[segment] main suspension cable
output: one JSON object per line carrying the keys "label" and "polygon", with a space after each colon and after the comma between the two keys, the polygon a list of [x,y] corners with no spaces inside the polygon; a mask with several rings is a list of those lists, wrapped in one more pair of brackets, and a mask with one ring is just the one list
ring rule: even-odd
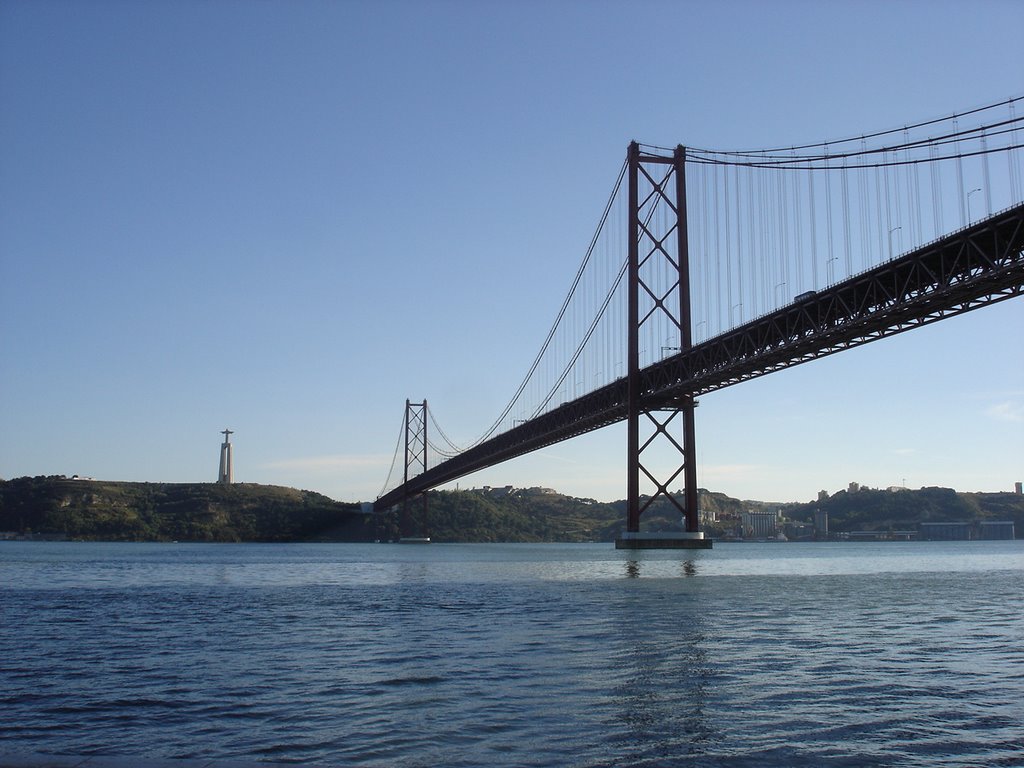
{"label": "main suspension cable", "polygon": [[[876,138],[928,126],[947,122],[1006,106],[1012,107],[1024,98],[1024,96],[1015,96],[1003,101],[987,105],[963,112],[895,128],[843,139],[819,142],[787,147],[722,151],[691,147],[687,147],[687,152],[728,155],[743,155],[765,153],[783,153],[798,150],[822,148]],[[644,147],[664,152],[674,152],[672,148],[644,144]]]}
{"label": "main suspension cable", "polygon": [[377,496],[378,499],[382,497],[388,489],[395,466],[400,447],[401,447],[403,435],[405,428],[405,414],[403,411],[398,437],[394,451],[391,465],[383,486],[380,492]]}
{"label": "main suspension cable", "polygon": [[628,167],[628,161],[624,161],[585,256],[566,297],[536,357],[512,398],[492,425],[482,436],[472,443],[469,447],[477,446],[494,434],[515,406],[540,364],[551,343],[573,297],[598,242],[619,191]]}

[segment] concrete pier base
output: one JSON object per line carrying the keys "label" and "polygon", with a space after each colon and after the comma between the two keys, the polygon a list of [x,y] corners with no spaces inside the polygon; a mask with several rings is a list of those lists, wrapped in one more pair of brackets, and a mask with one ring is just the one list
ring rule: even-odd
{"label": "concrete pier base", "polygon": [[633,532],[623,531],[620,537],[615,540],[615,549],[712,549],[712,540],[704,537],[703,532]]}

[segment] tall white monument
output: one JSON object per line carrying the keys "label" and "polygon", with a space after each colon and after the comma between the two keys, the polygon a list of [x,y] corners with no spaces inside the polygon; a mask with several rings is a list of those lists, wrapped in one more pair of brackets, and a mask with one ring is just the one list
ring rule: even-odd
{"label": "tall white monument", "polygon": [[226,436],[221,447],[219,473],[217,482],[223,484],[231,484],[233,480],[232,447],[229,436],[233,433],[230,429],[226,429],[221,432]]}

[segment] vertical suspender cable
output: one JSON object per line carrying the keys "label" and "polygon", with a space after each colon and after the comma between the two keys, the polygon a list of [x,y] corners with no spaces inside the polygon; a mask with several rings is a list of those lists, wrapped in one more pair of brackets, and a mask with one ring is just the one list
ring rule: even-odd
{"label": "vertical suspender cable", "polygon": [[[903,216],[903,207],[901,193],[901,175],[903,171],[902,166],[898,164],[898,150],[894,149],[892,153],[894,182],[893,189],[893,200],[896,207],[896,212],[895,227],[899,244],[901,244],[903,234],[905,234],[904,229],[906,223]],[[902,251],[902,247],[899,246],[889,255],[892,256]]]}
{"label": "vertical suspender cable", "polygon": [[[920,186],[919,163],[914,163],[909,166],[913,179],[912,196],[912,205],[914,229],[914,239],[912,245],[914,247],[924,243],[926,239],[924,235],[922,221],[922,206],[920,190]],[[906,151],[906,159],[909,161],[911,157],[909,146]]]}
{"label": "vertical suspender cable", "polygon": [[876,215],[876,226],[877,242],[874,250],[875,257],[871,264],[880,263],[884,258],[885,251],[884,246],[885,240],[886,214],[884,209],[883,202],[886,198],[886,192],[883,188],[883,182],[888,183],[882,168],[874,167],[875,187]]}
{"label": "vertical suspender cable", "polygon": [[779,224],[779,254],[780,270],[779,281],[783,289],[780,294],[773,297],[773,305],[777,307],[785,304],[785,297],[788,290],[790,249],[789,244],[789,214],[787,181],[787,174],[780,171],[775,174],[777,178],[777,189],[779,204],[778,220]]}
{"label": "vertical suspender cable", "polygon": [[983,166],[983,185],[984,189],[986,210],[985,211],[986,216],[992,215],[992,205],[991,188],[989,164],[989,159],[987,151],[988,146],[986,134],[983,128],[980,137],[980,142],[983,153],[981,157]]}
{"label": "vertical suspender cable", "polygon": [[846,160],[844,157],[843,166],[840,172],[842,181],[843,231],[844,229],[844,256],[845,276],[849,276],[853,274],[851,246],[850,219],[850,208],[848,182],[848,173],[846,165]]}
{"label": "vertical suspender cable", "polygon": [[[857,265],[859,269],[866,269],[869,263],[867,259],[869,250],[868,243],[870,236],[870,209],[869,192],[864,169],[857,169],[858,189],[858,210],[860,222],[859,243],[858,251],[859,256]],[[861,151],[866,150],[866,142],[862,137],[861,144]]]}
{"label": "vertical suspender cable", "polygon": [[826,266],[827,280],[830,284],[836,282],[833,269],[834,271],[833,263],[835,259],[833,255],[833,220],[831,198],[831,178],[829,162],[828,146],[826,144],[825,151],[825,173],[824,178],[825,186],[827,229],[828,261]]}
{"label": "vertical suspender cable", "polygon": [[954,134],[955,136],[954,142],[956,149],[957,190],[960,208],[960,226],[963,227],[967,225],[967,216],[963,171],[962,157],[960,151],[960,143],[958,125],[958,121],[954,118],[953,123]]}
{"label": "vertical suspender cable", "polygon": [[806,288],[803,274],[801,272],[802,258],[801,209],[800,178],[798,174],[790,172],[787,176],[787,198],[790,202],[788,219],[792,234],[790,266],[790,295],[794,296],[804,292]]}
{"label": "vertical suspender cable", "polygon": [[[883,183],[885,194],[884,204],[885,216],[885,228],[886,232],[881,261],[889,259],[891,255],[891,236],[894,228],[892,225],[892,214],[891,191],[889,173],[889,164],[886,162],[883,166]],[[883,153],[883,162],[887,157],[887,153]]]}
{"label": "vertical suspender cable", "polygon": [[[739,204],[739,165],[733,169],[733,180],[736,190],[736,291],[739,307],[739,316],[738,323],[743,323],[743,252],[742,229],[742,211]],[[730,303],[729,309],[730,313],[733,308]]]}
{"label": "vertical suspender cable", "polygon": [[821,288],[818,272],[818,250],[817,229],[816,206],[816,198],[814,186],[814,176],[815,172],[813,168],[808,168],[808,188],[809,210],[811,244],[810,253],[813,288],[817,290]]}
{"label": "vertical suspender cable", "polygon": [[[713,257],[715,265],[716,287],[714,293],[714,300],[717,305],[716,310],[717,322],[716,333],[722,329],[723,322],[722,303],[723,282],[722,277],[722,252],[720,234],[720,222],[719,213],[721,209],[721,203],[719,181],[719,166],[711,166],[714,177],[714,192],[715,204],[714,213],[715,245]],[[711,313],[710,309],[704,317],[706,321],[704,334],[711,335],[710,322]]]}
{"label": "vertical suspender cable", "polygon": [[[1019,179],[1020,170],[1017,166],[1017,154],[1020,150],[1012,149],[1007,152],[1009,181],[1011,196],[1011,200],[1018,201],[1022,199],[1020,187],[1021,180]],[[1013,127],[1011,131],[1011,146],[1015,147],[1019,145],[1015,111],[1015,105],[1012,100],[1009,105],[1009,118]]]}
{"label": "vertical suspender cable", "polygon": [[725,300],[727,306],[726,319],[729,329],[733,327],[732,305],[733,307],[732,256],[731,239],[732,235],[731,218],[730,212],[731,208],[731,199],[729,187],[729,174],[730,170],[727,166],[722,168],[723,174],[723,191],[725,255],[727,292]]}

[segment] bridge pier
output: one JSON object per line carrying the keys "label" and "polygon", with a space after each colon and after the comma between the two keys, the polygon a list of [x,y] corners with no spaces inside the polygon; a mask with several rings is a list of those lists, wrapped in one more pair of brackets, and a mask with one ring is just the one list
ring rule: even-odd
{"label": "bridge pier", "polygon": [[692,532],[636,532],[624,531],[615,543],[616,549],[711,549],[713,544],[712,540],[704,537],[704,533],[700,531]]}

